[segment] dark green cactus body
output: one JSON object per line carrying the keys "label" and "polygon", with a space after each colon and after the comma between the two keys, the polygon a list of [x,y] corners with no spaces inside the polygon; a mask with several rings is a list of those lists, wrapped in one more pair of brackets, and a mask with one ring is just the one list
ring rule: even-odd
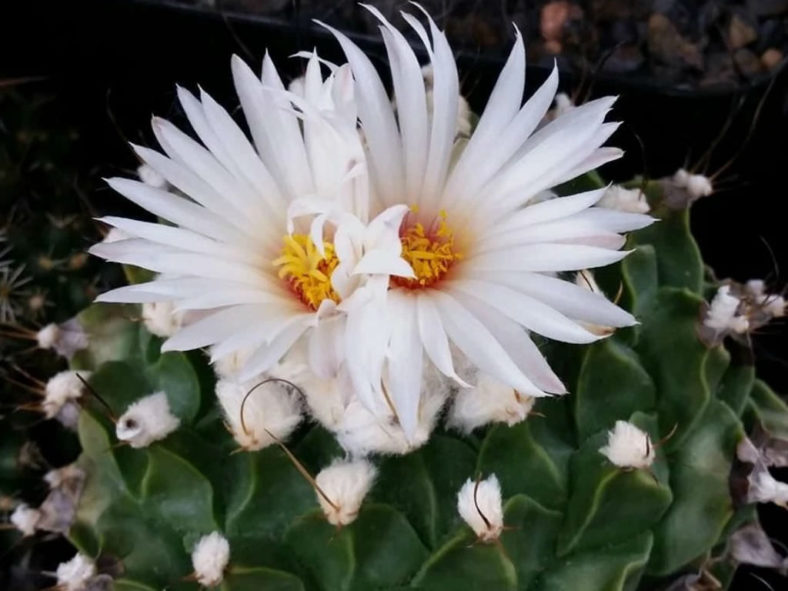
{"label": "dark green cactus body", "polygon": [[[538,400],[536,415],[515,426],[495,425],[466,436],[439,429],[424,447],[403,457],[376,458],[379,475],[355,522],[339,530],[328,524],[318,506],[315,492],[279,447],[235,454],[235,443],[222,425],[206,360],[198,354],[158,353],[159,339],[149,336],[123,307],[95,306],[82,315],[92,335],[91,347],[74,364],[95,370],[91,382],[109,408],[93,400],[80,417],[79,436],[84,451],[78,462],[89,474],[71,539],[85,553],[119,561],[116,590],[195,589],[189,551],[200,536],[218,529],[230,541],[231,559],[222,587],[228,590],[431,590],[626,591],[661,587],[682,572],[696,572],[710,555],[718,556],[734,526],[755,519],[753,510],[736,506],[728,488],[736,445],[756,422],[777,435],[788,435],[788,414],[784,403],[755,378],[753,368],[719,347],[709,348],[698,339],[697,327],[702,315],[703,263],[688,228],[688,212],[660,207],[659,185],[648,186],[650,202],[663,221],[630,237],[636,252],[597,276],[611,297],[622,285],[622,302],[642,323],[588,347],[549,346],[546,353],[570,389],[566,397]],[[140,450],[117,445],[112,420],[133,400],[163,388],[182,427],[162,441]],[[506,529],[497,544],[480,544],[456,512],[457,492],[466,478],[496,473],[502,485]],[[616,420],[628,420],[648,432],[655,443],[674,432],[659,448],[651,471],[617,469],[599,451]],[[310,423],[288,440],[288,448],[314,474],[343,452],[328,432]],[[722,581],[730,579],[731,565],[715,566]]]}

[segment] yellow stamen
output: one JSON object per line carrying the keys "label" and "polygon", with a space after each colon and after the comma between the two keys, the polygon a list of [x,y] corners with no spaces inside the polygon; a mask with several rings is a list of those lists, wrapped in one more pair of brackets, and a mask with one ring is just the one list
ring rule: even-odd
{"label": "yellow stamen", "polygon": [[333,289],[330,279],[333,271],[339,262],[332,244],[324,241],[324,256],[320,254],[316,246],[308,235],[297,234],[285,236],[283,240],[284,244],[281,256],[273,261],[274,266],[279,267],[278,276],[288,282],[291,288],[302,301],[316,311],[323,300],[328,299],[339,302],[339,296]]}
{"label": "yellow stamen", "polygon": [[392,281],[399,286],[411,288],[428,287],[443,278],[455,261],[462,259],[462,253],[455,251],[454,233],[446,223],[446,213],[441,211],[436,229],[431,232],[427,232],[421,223],[416,223],[406,228],[401,234],[402,256],[412,267],[416,278],[412,279],[392,277]]}

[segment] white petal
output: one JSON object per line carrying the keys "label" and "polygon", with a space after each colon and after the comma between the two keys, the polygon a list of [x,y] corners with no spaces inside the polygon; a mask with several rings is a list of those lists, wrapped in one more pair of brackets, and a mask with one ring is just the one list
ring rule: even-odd
{"label": "white petal", "polygon": [[389,393],[401,425],[407,437],[412,438],[418,424],[420,394],[422,379],[423,350],[421,345],[416,318],[416,297],[394,292],[388,296],[388,305],[392,307],[392,314],[396,320],[393,325],[389,347],[387,371]]}
{"label": "white petal", "polygon": [[599,336],[588,331],[547,304],[502,285],[478,280],[457,280],[446,283],[453,290],[458,290],[484,302],[526,328],[549,338],[564,342],[583,344],[599,340]]}
{"label": "white petal", "polygon": [[246,218],[236,209],[234,205],[196,174],[189,167],[154,150],[132,144],[132,148],[141,159],[164,177],[169,184],[175,187],[208,209],[241,229],[248,227]]}
{"label": "white petal", "polygon": [[428,119],[425,86],[418,60],[404,36],[386,20],[376,7],[364,5],[384,25],[381,31],[386,48],[390,64],[403,150],[406,179],[405,185],[407,195],[416,195],[420,193],[427,159],[428,143]]}
{"label": "white petal", "polygon": [[[546,392],[557,394],[566,393],[566,388],[550,367],[545,358],[523,328],[498,311],[475,298],[457,294],[458,299],[484,324],[495,338],[511,355],[513,360],[523,372],[537,387]],[[544,392],[536,391],[522,393],[532,396],[543,396]]]}
{"label": "white petal", "polygon": [[260,263],[260,255],[248,252],[250,250],[224,244],[188,230],[171,226],[111,216],[98,218],[99,221],[120,229],[130,235],[160,244],[196,253],[211,254],[250,263]]}
{"label": "white petal", "polygon": [[454,368],[448,340],[439,314],[436,305],[431,296],[431,290],[425,290],[417,295],[417,320],[421,342],[427,355],[434,365],[445,375],[453,379],[463,387],[471,387],[457,375]]}
{"label": "white petal", "polygon": [[[244,327],[236,331],[211,349],[211,360],[215,361],[242,349],[256,348],[264,344],[269,344],[280,335],[288,331],[292,326],[306,324],[314,319],[314,314],[304,313],[302,307],[286,306],[268,306],[260,308],[264,311],[264,315],[260,315],[254,323],[249,323]],[[243,382],[249,378],[242,378]]]}
{"label": "white petal", "polygon": [[512,248],[503,256],[499,253],[488,253],[470,257],[462,263],[471,274],[472,270],[552,272],[573,271],[609,265],[622,259],[632,251],[619,251],[591,246],[567,244],[543,244],[529,245]]}
{"label": "white petal", "polygon": [[113,189],[133,202],[154,214],[178,225],[224,242],[233,242],[238,230],[224,221],[219,219],[204,208],[183,198],[134,180],[119,178],[114,178],[105,180]]}
{"label": "white petal", "polygon": [[499,171],[522,146],[543,118],[553,100],[558,84],[558,71],[555,67],[543,84],[525,104],[517,115],[502,133],[486,142],[474,142],[472,137],[454,169],[447,185],[444,197],[447,203],[454,199],[458,201],[477,198],[479,189]]}
{"label": "white petal", "polygon": [[504,234],[508,232],[520,232],[525,228],[531,227],[537,224],[548,222],[566,217],[585,210],[598,202],[604,195],[607,188],[603,188],[564,197],[559,197],[531,205],[508,215],[495,225],[495,234]]}
{"label": "white petal", "polygon": [[538,388],[522,373],[506,351],[481,322],[454,298],[446,293],[436,291],[433,297],[439,311],[444,328],[448,336],[461,352],[481,370],[523,393],[539,392]]}
{"label": "white petal", "polygon": [[377,193],[389,204],[401,202],[404,189],[404,169],[402,159],[402,147],[393,112],[385,89],[373,65],[363,52],[345,35],[332,27],[317,21],[333,34],[340,44],[352,68],[356,85],[356,98],[358,105],[358,112],[369,148],[370,165],[374,172]]}
{"label": "white petal", "polygon": [[236,306],[214,313],[183,328],[176,334],[165,341],[162,346],[162,351],[179,351],[195,349],[214,344],[227,338],[251,323],[259,322],[264,316],[266,308],[261,306],[245,305],[243,306]]}
{"label": "white petal", "polygon": [[253,378],[257,375],[267,371],[277,363],[282,357],[304,333],[307,329],[306,321],[302,320],[294,323],[290,327],[278,334],[268,345],[257,350],[251,357],[242,371],[240,378],[243,382]]}
{"label": "white petal", "polygon": [[380,250],[374,250],[366,253],[352,271],[353,275],[366,274],[373,274],[390,275],[411,278],[415,278],[414,272],[409,264],[398,255]]}
{"label": "white petal", "polygon": [[267,52],[263,64],[263,79],[262,83],[238,56],[232,57],[232,70],[236,91],[240,99],[243,110],[258,151],[283,190],[289,190],[291,195],[303,195],[314,192],[311,175],[303,173],[308,169],[306,154],[298,122],[294,115],[282,109],[275,107],[271,98],[264,89],[263,85],[280,90],[285,89]]}
{"label": "white petal", "polygon": [[573,319],[603,326],[622,327],[636,324],[635,317],[606,299],[603,295],[596,293],[567,281],[535,273],[511,273],[491,272],[482,274],[485,280],[500,283],[546,303]]}
{"label": "white petal", "polygon": [[426,47],[431,59],[434,75],[432,117],[429,148],[422,189],[418,202],[426,209],[426,214],[436,214],[445,182],[452,150],[457,132],[457,116],[459,101],[459,83],[455,60],[444,33],[439,30],[429,15],[425,12],[428,20],[433,46]]}

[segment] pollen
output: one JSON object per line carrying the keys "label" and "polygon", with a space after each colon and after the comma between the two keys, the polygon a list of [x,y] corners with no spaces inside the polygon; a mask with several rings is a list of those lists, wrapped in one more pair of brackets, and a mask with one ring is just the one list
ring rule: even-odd
{"label": "pollen", "polygon": [[333,245],[328,242],[324,242],[324,255],[321,254],[310,237],[302,234],[286,235],[283,240],[284,244],[280,257],[273,261],[274,266],[279,267],[278,274],[280,278],[288,282],[289,286],[302,302],[316,311],[323,300],[330,299],[339,303],[339,297],[331,285],[331,276],[339,261],[335,253]]}
{"label": "pollen", "polygon": [[418,222],[404,227],[401,234],[402,251],[401,255],[411,266],[416,277],[412,278],[392,277],[392,282],[398,286],[410,288],[420,288],[429,287],[444,277],[454,263],[462,258],[462,254],[456,250],[454,234],[446,221],[447,216],[445,211],[441,211],[430,230],[425,229],[424,225]]}

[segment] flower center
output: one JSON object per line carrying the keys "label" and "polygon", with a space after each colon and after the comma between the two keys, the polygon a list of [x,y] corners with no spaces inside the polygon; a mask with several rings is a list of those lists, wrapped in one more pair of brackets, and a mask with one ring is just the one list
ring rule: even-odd
{"label": "flower center", "polygon": [[302,302],[316,311],[323,300],[328,299],[338,302],[340,298],[331,285],[331,276],[339,261],[335,253],[333,245],[328,242],[324,242],[324,250],[325,256],[321,255],[313,241],[308,235],[296,234],[285,236],[283,240],[284,244],[281,256],[273,261],[274,266],[279,267],[278,276],[287,281],[290,287]]}
{"label": "flower center", "polygon": [[391,281],[398,286],[409,288],[420,288],[429,287],[444,277],[456,260],[461,259],[463,255],[456,250],[454,234],[446,222],[446,213],[443,210],[428,231],[421,223],[406,224],[400,232],[400,237],[402,245],[402,256],[412,267],[416,278],[391,277]]}

